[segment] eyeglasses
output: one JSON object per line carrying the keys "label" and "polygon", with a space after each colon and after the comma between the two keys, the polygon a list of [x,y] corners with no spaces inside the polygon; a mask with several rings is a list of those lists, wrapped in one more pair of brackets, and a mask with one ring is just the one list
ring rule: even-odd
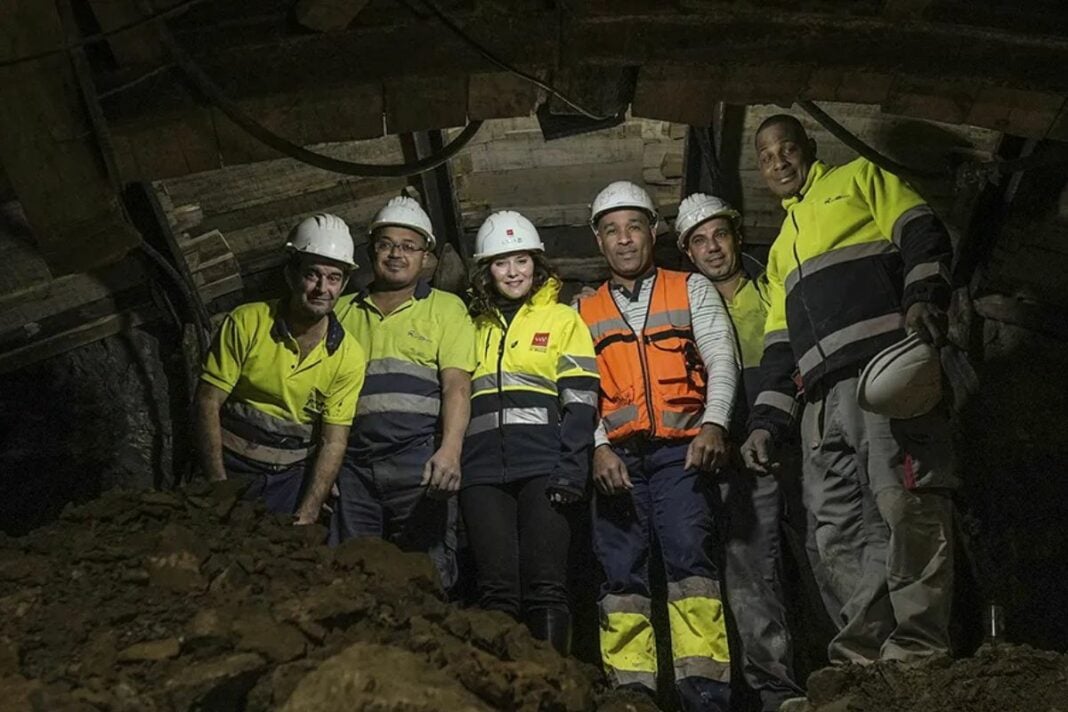
{"label": "eyeglasses", "polygon": [[373,242],[373,247],[376,253],[386,254],[391,253],[396,249],[403,254],[408,255],[428,250],[427,248],[411,242],[396,243],[388,239],[380,239]]}

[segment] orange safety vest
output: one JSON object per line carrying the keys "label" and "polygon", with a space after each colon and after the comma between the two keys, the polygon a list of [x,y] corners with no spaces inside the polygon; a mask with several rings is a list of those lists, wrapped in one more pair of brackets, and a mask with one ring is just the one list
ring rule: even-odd
{"label": "orange safety vest", "polygon": [[590,329],[601,376],[599,411],[610,441],[617,442],[636,435],[669,439],[691,438],[699,432],[705,406],[707,375],[693,336],[687,281],[689,274],[657,268],[646,320],[639,338],[624,317],[605,282],[593,296],[581,300],[579,308],[580,314]]}

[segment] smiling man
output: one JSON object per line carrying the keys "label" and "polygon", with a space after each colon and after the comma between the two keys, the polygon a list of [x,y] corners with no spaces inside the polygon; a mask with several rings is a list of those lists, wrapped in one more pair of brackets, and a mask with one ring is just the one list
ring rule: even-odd
{"label": "smiling man", "polygon": [[379,211],[370,227],[369,252],[375,277],[367,289],[338,303],[339,320],[368,353],[367,373],[339,483],[340,500],[333,523],[332,540],[337,541],[359,536],[383,537],[406,550],[429,553],[447,590],[456,582],[456,507],[453,495],[459,490],[461,449],[470,414],[471,374],[475,369],[474,326],[460,298],[433,288],[419,277],[435,244],[430,218],[414,199],[397,196]]}
{"label": "smiling man", "polygon": [[[802,691],[794,679],[792,642],[787,622],[780,570],[781,544],[780,527],[783,511],[781,490],[776,477],[758,475],[736,466],[733,460],[723,485],[725,508],[725,578],[727,598],[741,642],[742,668],[747,683],[760,697],[762,711],[773,711]],[[682,200],[676,222],[678,246],[721,295],[734,327],[741,357],[742,388],[731,427],[732,440],[740,444],[745,438],[747,417],[757,398],[765,322],[769,304],[767,281],[762,264],[742,251],[741,214],[721,198],[697,192]]]}
{"label": "smiling man", "polygon": [[648,567],[653,539],[659,543],[668,584],[668,614],[676,686],[684,710],[727,710],[729,706],[729,655],[718,569],[713,552],[718,501],[717,470],[728,461],[727,437],[738,374],[734,332],[718,294],[705,277],[655,268],[653,258],[657,213],[649,194],[633,183],[622,181],[608,185],[592,203],[591,224],[612,278],[579,304],[580,313],[592,333],[601,380],[599,403],[600,424],[595,439],[593,478],[597,489],[594,501],[594,551],[607,577],[600,594],[602,659],[611,683],[656,693],[657,660]]}
{"label": "smiling man", "polygon": [[750,421],[750,434],[742,453],[751,469],[767,472],[775,463],[773,445],[791,429],[797,389],[791,374],[799,370],[806,402],[801,426],[806,504],[816,522],[814,537],[820,555],[825,602],[838,601],[828,613],[841,628],[828,649],[832,663],[865,662],[881,659],[912,661],[950,650],[948,627],[953,565],[952,490],[957,487],[950,430],[944,406],[915,418],[898,420],[861,409],[857,399],[858,375],[872,357],[911,332],[938,347],[945,337],[952,251],[947,231],[924,200],[903,180],[862,158],[842,166],[830,166],[816,159],[816,145],[795,117],[777,114],[764,121],[754,137],[760,170],[770,192],[781,200],[787,216],[769,254],[768,273],[770,303],[764,340],[761,387]]}
{"label": "smiling man", "polygon": [[354,267],[353,244],[347,225],[337,216],[322,214],[304,220],[293,229],[286,247],[291,254],[284,273],[290,294],[281,300],[241,305],[226,317],[205,359],[196,398],[196,429],[201,468],[212,481],[241,477],[251,482],[245,496],[262,498],[272,513],[296,513],[298,524],[314,523],[339,471],[364,374],[364,350],[343,330],[332,310]]}

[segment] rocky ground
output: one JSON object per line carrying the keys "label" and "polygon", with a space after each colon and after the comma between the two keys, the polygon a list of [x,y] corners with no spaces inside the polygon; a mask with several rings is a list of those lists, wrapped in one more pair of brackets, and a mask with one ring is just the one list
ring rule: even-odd
{"label": "rocky ground", "polygon": [[[595,668],[559,656],[507,617],[446,604],[429,561],[377,540],[357,540],[332,550],[319,544],[326,533],[321,527],[297,528],[240,499],[235,484],[199,484],[179,492],[115,491],[85,505],[67,508],[58,522],[21,538],[0,537],[0,711],[71,712],[166,712],[192,710],[314,712],[365,710],[376,712],[523,710],[634,712],[654,709],[644,697],[609,694]],[[1019,646],[982,647],[976,656],[955,662],[942,658],[914,668],[890,664],[822,670],[810,676],[807,712],[1068,712],[1068,657]]]}
{"label": "rocky ground", "polygon": [[1036,650],[1026,646],[999,645],[983,647],[972,657],[954,661],[947,658],[935,659],[920,665],[910,666],[892,663],[824,669],[813,673],[808,680],[809,705],[798,708],[796,712],[1068,712],[1068,655]]}
{"label": "rocky ground", "polygon": [[428,560],[376,540],[355,540],[333,550],[320,545],[325,533],[320,527],[296,528],[239,499],[237,488],[226,483],[220,486],[194,485],[182,492],[113,492],[82,506],[67,508],[58,522],[22,538],[0,538],[0,710],[160,712],[178,710],[321,712],[335,709],[415,712],[435,710],[621,710],[641,708],[603,694],[596,669],[559,656],[505,616],[446,605]]}

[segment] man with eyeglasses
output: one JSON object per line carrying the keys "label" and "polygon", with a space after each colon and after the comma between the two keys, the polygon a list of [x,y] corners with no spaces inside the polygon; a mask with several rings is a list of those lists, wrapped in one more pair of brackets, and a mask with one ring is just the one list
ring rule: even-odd
{"label": "man with eyeglasses", "polygon": [[461,446],[470,415],[470,378],[475,366],[473,325],[462,301],[457,296],[430,287],[420,276],[435,245],[430,218],[415,200],[404,196],[391,199],[376,215],[370,227],[369,251],[374,275],[372,283],[362,292],[339,300],[337,312],[343,327],[362,345],[368,357],[365,381],[338,483],[339,499],[332,527],[333,542],[360,536],[383,537],[405,550],[427,552],[437,568],[444,588],[449,589],[456,581],[455,541],[456,505],[452,495],[459,490]]}

